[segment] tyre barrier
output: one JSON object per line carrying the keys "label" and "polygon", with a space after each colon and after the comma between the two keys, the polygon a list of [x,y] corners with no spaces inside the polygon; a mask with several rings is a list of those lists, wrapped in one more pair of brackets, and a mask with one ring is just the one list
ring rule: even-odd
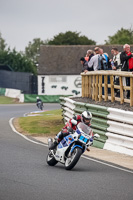
{"label": "tyre barrier", "polygon": [[89,110],[92,114],[92,119],[91,126],[94,133],[98,133],[100,136],[100,138],[94,140],[93,145],[94,146],[98,148],[105,149],[125,154],[133,156],[133,112],[129,111],[126,111],[118,109],[101,106],[97,105],[89,104],[90,103],[77,102],[71,99],[66,97],[67,98],[60,97],[60,102],[62,109],[62,115],[65,122],[69,121],[70,118],[77,114],[81,114],[84,110]]}

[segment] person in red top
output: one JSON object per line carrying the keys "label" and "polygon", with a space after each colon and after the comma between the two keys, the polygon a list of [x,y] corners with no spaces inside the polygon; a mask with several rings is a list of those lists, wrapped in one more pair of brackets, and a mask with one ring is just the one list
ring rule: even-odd
{"label": "person in red top", "polygon": [[122,68],[121,71],[133,71],[133,53],[131,53],[130,49],[130,45],[126,44],[123,46],[124,51],[121,53],[120,58],[122,64]]}
{"label": "person in red top", "polygon": [[[133,72],[133,53],[131,53],[130,49],[130,45],[126,44],[123,46],[124,51],[122,52],[121,53],[120,58],[122,65],[121,71],[126,71]],[[130,86],[130,79],[128,76],[126,79],[126,85],[129,86]],[[130,98],[130,91],[128,91],[127,94],[127,98]]]}
{"label": "person in red top", "polygon": [[[77,125],[81,122],[85,123],[86,125],[90,127],[91,123],[92,116],[91,112],[87,111],[84,111],[81,115],[77,115],[75,116],[67,122],[65,126],[62,130],[62,131],[59,132],[55,138],[55,140],[51,145],[49,149],[55,149],[56,147],[63,138],[68,135],[73,133],[73,131],[77,129]],[[90,130],[90,135],[93,136],[93,133],[91,127]],[[76,125],[75,123],[72,122],[75,121],[73,122],[77,121]]]}

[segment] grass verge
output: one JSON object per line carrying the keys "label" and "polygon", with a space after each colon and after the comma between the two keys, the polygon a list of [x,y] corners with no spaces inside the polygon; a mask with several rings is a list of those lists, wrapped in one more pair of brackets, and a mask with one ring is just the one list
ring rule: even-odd
{"label": "grass verge", "polygon": [[45,113],[40,113],[40,116],[35,116],[21,117],[17,119],[14,123],[15,126],[18,131],[26,135],[37,136],[54,136],[63,128],[64,124],[64,123],[62,120],[62,115],[61,108],[60,110],[56,110],[44,112]]}
{"label": "grass verge", "polygon": [[0,96],[0,104],[13,104],[18,103],[18,99],[14,98],[12,98],[4,96]]}

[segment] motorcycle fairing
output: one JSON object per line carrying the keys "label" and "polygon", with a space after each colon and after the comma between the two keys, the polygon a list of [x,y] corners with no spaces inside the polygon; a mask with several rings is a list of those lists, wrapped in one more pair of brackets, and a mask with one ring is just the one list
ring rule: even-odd
{"label": "motorcycle fairing", "polygon": [[[64,138],[58,145],[58,148],[62,148],[70,145],[74,140],[72,136],[70,135],[69,135],[65,137]],[[70,138],[72,139],[69,139]]]}
{"label": "motorcycle fairing", "polygon": [[71,150],[71,154],[75,148],[78,147],[82,149],[83,151],[83,147],[79,145],[74,145]]}

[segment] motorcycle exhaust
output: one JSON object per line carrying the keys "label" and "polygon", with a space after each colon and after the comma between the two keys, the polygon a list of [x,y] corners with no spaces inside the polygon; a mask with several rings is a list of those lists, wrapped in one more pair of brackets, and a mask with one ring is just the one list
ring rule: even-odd
{"label": "motorcycle exhaust", "polygon": [[48,147],[50,148],[53,143],[53,139],[51,138],[49,138],[48,141]]}

